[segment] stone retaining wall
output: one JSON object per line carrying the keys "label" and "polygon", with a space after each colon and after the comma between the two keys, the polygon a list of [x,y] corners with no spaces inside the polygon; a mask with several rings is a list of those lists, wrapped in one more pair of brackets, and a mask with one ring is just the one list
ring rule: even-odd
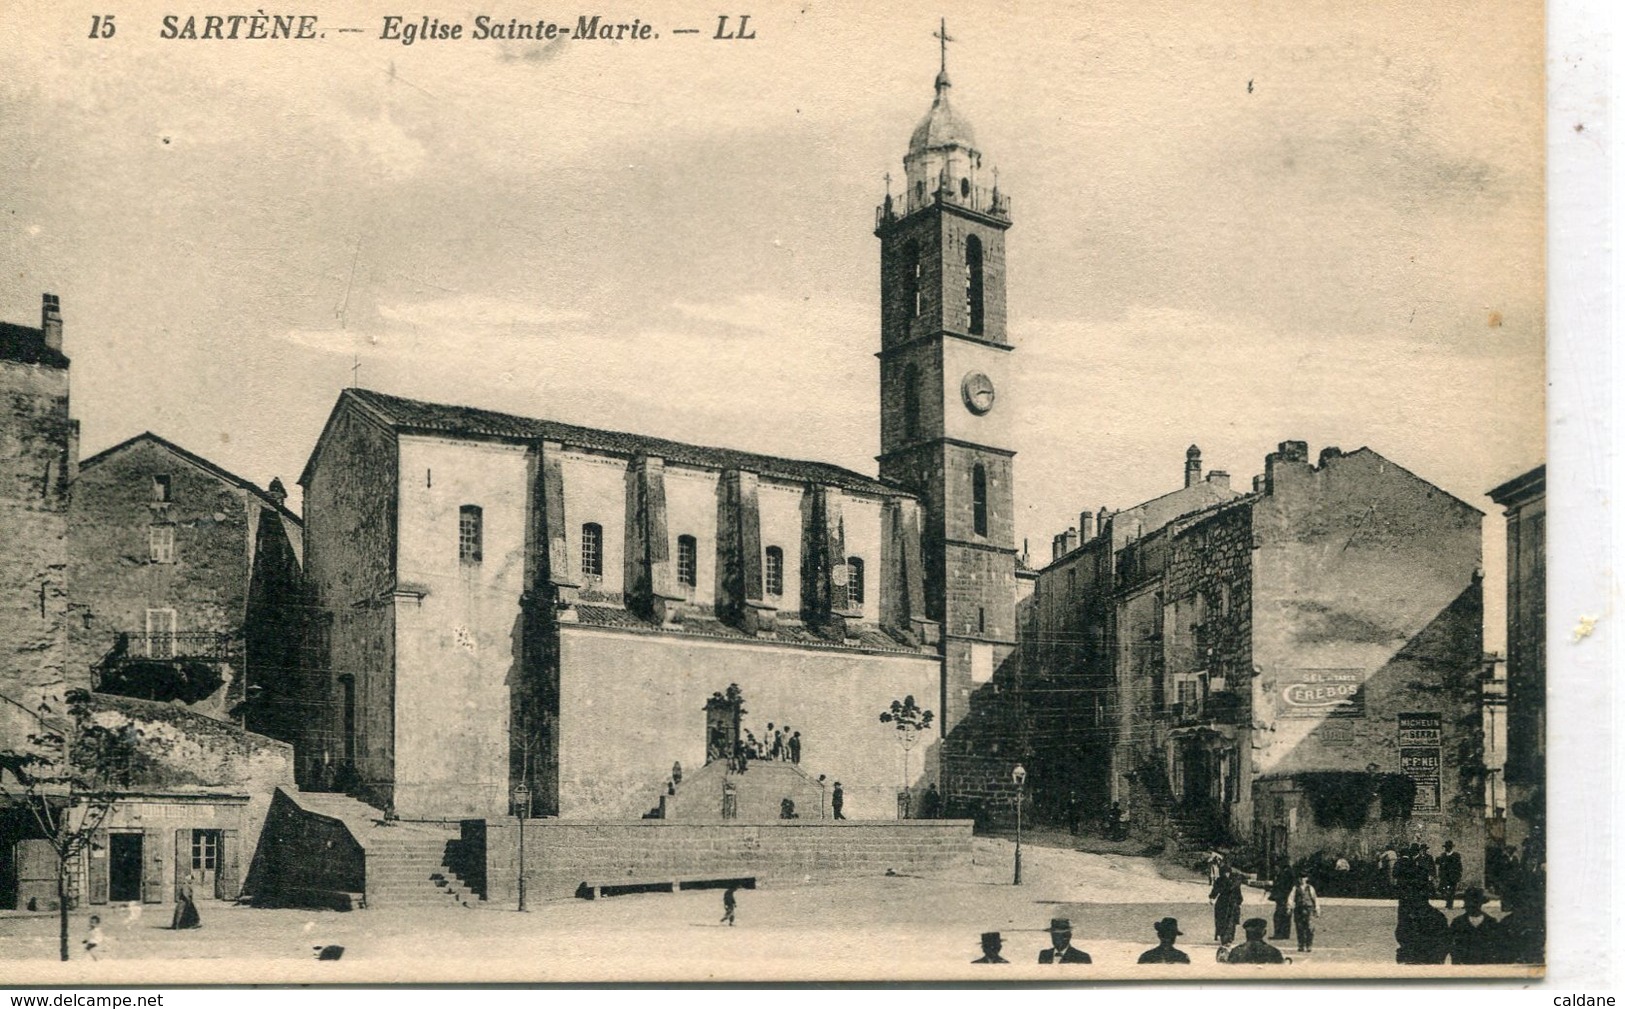
{"label": "stone retaining wall", "polygon": [[[735,822],[705,823],[670,821],[594,822],[544,819],[525,822],[525,871],[530,899],[572,896],[581,884],[636,883],[700,876],[723,878],[755,877],[759,886],[884,874],[888,868],[900,873],[939,869],[969,861],[973,826],[968,820]],[[519,857],[517,819],[485,821],[487,899],[494,905],[516,900]]]}

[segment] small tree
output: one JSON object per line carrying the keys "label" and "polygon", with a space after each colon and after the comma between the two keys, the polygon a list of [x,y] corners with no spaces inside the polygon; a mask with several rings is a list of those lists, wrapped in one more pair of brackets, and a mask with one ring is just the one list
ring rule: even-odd
{"label": "small tree", "polygon": [[900,701],[894,700],[888,709],[879,714],[880,723],[893,725],[897,733],[896,739],[903,752],[903,782],[905,794],[908,794],[910,754],[917,742],[922,731],[930,728],[934,716],[930,710],[920,708],[911,694]]}
{"label": "small tree", "polygon": [[61,960],[69,960],[69,870],[109,817],[121,789],[129,785],[139,757],[140,730],[128,723],[111,728],[94,721],[89,691],[71,689],[64,698],[66,722],[58,721],[52,705],[42,700],[34,714],[37,726],[23,746],[0,750],[0,794],[29,810],[43,837],[51,844],[55,858]]}

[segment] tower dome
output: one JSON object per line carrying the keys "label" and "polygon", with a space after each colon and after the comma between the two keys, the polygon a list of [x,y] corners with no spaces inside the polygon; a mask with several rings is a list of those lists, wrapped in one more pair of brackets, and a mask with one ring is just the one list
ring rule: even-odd
{"label": "tower dome", "polygon": [[952,84],[947,72],[943,70],[937,76],[935,84],[936,96],[929,111],[914,130],[910,140],[908,154],[913,158],[934,149],[960,147],[974,153],[977,148],[974,130],[968,120],[951,106],[949,95]]}
{"label": "tower dome", "polygon": [[988,189],[981,180],[982,158],[975,132],[968,119],[953,106],[950,97],[952,84],[947,72],[944,52],[943,64],[935,80],[935,96],[930,108],[911,135],[904,163],[907,189],[903,201],[903,213],[907,214],[940,201],[946,201],[984,213],[1001,214],[1006,212],[996,189]]}

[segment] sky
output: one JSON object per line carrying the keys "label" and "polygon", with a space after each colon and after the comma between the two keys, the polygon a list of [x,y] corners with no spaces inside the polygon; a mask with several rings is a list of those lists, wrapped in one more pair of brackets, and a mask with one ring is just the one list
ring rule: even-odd
{"label": "sky", "polygon": [[[1544,461],[1544,143],[1541,5],[1533,2],[1118,2],[1026,4],[1009,13],[961,3],[778,3],[751,11],[752,41],[715,41],[716,8],[680,2],[601,10],[606,20],[648,20],[661,37],[637,42],[386,41],[378,37],[385,13],[472,24],[475,14],[573,21],[580,10],[428,0],[420,11],[359,3],[313,7],[327,36],[310,42],[160,40],[160,13],[213,13],[215,9],[26,2],[0,6],[0,319],[34,323],[42,290],[61,295],[84,456],[149,429],[263,485],[277,475],[291,488],[345,385],[845,465],[872,474],[878,446],[878,253],[872,215],[932,97],[938,17],[947,17],[953,93],[1013,205],[1006,250],[1014,376],[998,403],[1016,411],[1017,530],[1038,563],[1081,509],[1123,508],[1178,487],[1189,443],[1243,488],[1280,440],[1373,449],[1485,511],[1486,645],[1499,648],[1505,533],[1486,490]],[[117,10],[113,39],[87,38],[92,13]]]}

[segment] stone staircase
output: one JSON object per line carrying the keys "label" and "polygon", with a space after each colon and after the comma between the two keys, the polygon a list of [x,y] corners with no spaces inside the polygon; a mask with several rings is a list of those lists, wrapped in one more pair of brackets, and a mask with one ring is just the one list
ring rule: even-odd
{"label": "stone staircase", "polygon": [[799,820],[816,820],[831,817],[827,789],[798,765],[779,761],[750,761],[744,774],[730,772],[725,761],[713,761],[685,778],[674,796],[663,796],[664,819],[720,821],[725,783],[733,785],[737,820],[748,822],[771,822],[779,819],[782,799],[791,798]]}
{"label": "stone staircase", "polygon": [[382,811],[343,793],[282,790],[305,812],[340,822],[362,849],[364,862],[364,901],[367,908],[452,907],[477,907],[483,900],[453,868],[455,846],[461,841],[458,827],[438,824],[386,820]]}
{"label": "stone staircase", "polygon": [[443,907],[453,906],[474,907],[480,903],[480,898],[447,863],[452,859],[447,846],[458,841],[458,835],[447,830],[422,825],[397,823],[372,830],[362,841],[366,862],[366,904],[370,908]]}

